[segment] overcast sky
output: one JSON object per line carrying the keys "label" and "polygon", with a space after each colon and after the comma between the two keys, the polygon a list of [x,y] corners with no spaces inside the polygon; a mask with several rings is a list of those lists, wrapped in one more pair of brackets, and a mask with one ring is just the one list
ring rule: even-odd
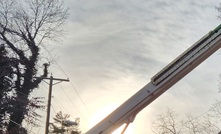
{"label": "overcast sky", "polygon": [[[68,78],[72,81],[68,83],[64,82],[58,85],[53,85],[53,94],[51,116],[53,117],[56,112],[62,111],[65,113],[70,114],[72,119],[79,116],[81,119],[81,128],[84,133],[95,124],[95,118],[102,117],[109,113],[139,90],[150,81],[151,77],[199,39],[217,26],[221,21],[217,19],[218,13],[215,7],[219,5],[219,0],[202,0],[198,1],[190,0],[94,0],[65,0],[66,4],[69,8],[70,15],[64,27],[66,34],[62,44],[53,45],[48,48],[57,62],[51,68],[54,77],[61,78]],[[214,101],[220,97],[218,90],[221,61],[220,51],[218,51],[183,79],[138,114],[133,124],[130,125],[129,130],[124,134],[151,134],[151,122],[155,119],[156,115],[166,111],[169,107],[181,115],[191,113],[196,116],[206,112]],[[42,84],[41,89],[45,91],[40,93],[47,96],[48,84]],[[41,129],[35,130],[36,132],[44,131],[44,120]],[[97,119],[97,122],[102,119]]]}

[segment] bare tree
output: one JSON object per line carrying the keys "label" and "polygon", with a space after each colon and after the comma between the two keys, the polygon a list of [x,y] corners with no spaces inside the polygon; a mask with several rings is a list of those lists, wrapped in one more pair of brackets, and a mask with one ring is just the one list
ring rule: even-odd
{"label": "bare tree", "polygon": [[179,121],[178,119],[179,119],[178,115],[173,111],[170,109],[169,108],[165,114],[159,114],[156,119],[153,123],[152,131],[156,134],[187,134],[185,133],[192,134],[211,134],[209,133],[218,134],[219,131],[220,133],[220,124],[216,121],[217,117],[213,118],[209,112],[208,113],[208,114],[197,116],[199,117],[194,117],[191,115],[190,114],[186,115],[186,118]]}
{"label": "bare tree", "polygon": [[[38,72],[38,65],[40,54],[40,48],[51,40],[55,39],[61,32],[60,26],[65,22],[67,15],[67,10],[63,6],[63,2],[59,0],[23,0],[19,1],[11,0],[0,0],[0,40],[5,46],[8,53],[8,57],[11,59],[16,59],[17,61],[13,68],[13,84],[11,93],[14,103],[11,103],[12,107],[11,109],[7,109],[6,113],[9,115],[7,117],[8,121],[7,127],[8,131],[15,130],[20,126],[16,124],[21,124],[24,118],[28,114],[30,107],[27,106],[30,104],[30,99],[29,97],[31,92],[36,89],[41,81],[40,79],[33,79],[33,76],[36,76]],[[47,68],[47,64],[45,64],[44,69],[42,76],[46,77],[48,73]]]}
{"label": "bare tree", "polygon": [[156,134],[180,134],[182,130],[182,126],[180,125],[180,121],[178,121],[177,116],[178,116],[175,112],[170,109],[169,108],[165,114],[159,114],[157,117],[156,121],[153,122],[153,127],[152,131]]}

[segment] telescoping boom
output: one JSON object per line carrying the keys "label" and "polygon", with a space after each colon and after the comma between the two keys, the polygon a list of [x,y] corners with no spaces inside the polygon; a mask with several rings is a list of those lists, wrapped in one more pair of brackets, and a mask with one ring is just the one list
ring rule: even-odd
{"label": "telescoping boom", "polygon": [[86,134],[111,134],[115,130],[121,126],[126,123],[128,127],[128,125],[134,120],[136,115],[144,108],[156,99],[177,82],[211,55],[221,47],[221,25],[220,25],[211,31],[194,44],[164,68],[151,78],[151,81],[136,93],[110,114],[100,122],[88,131]]}

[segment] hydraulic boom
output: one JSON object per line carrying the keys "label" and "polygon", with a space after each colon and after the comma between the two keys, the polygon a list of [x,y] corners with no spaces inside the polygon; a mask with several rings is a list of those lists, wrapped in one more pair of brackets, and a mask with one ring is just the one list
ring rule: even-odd
{"label": "hydraulic boom", "polygon": [[126,123],[127,125],[132,122],[137,114],[144,108],[161,95],[172,86],[181,79],[192,70],[195,68],[206,59],[221,47],[221,24],[218,27],[211,31],[194,44],[164,68],[160,71],[156,75],[152,77],[150,82],[131,97],[120,106],[114,111],[87,132],[85,134],[110,134],[122,125]]}

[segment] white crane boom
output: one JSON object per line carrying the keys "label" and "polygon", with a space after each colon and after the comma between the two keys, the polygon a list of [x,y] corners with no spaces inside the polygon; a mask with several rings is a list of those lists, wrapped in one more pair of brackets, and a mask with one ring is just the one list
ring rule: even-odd
{"label": "white crane boom", "polygon": [[100,122],[88,131],[86,134],[111,134],[115,130],[121,126],[126,123],[128,124],[132,122],[137,114],[144,108],[156,99],[177,82],[211,55],[221,47],[221,25],[220,25],[211,31],[194,44],[164,68],[158,73],[152,77],[150,82],[136,93],[110,114]]}

